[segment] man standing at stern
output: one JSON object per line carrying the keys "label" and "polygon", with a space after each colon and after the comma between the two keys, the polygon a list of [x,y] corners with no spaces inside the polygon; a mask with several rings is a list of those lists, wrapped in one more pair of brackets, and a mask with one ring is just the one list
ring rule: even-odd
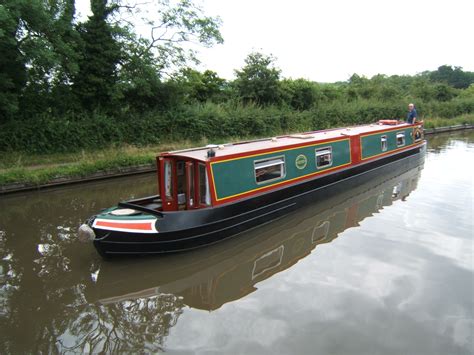
{"label": "man standing at stern", "polygon": [[410,103],[408,106],[408,110],[409,110],[407,114],[407,118],[406,122],[410,124],[414,124],[416,121],[417,116],[417,112],[413,103]]}

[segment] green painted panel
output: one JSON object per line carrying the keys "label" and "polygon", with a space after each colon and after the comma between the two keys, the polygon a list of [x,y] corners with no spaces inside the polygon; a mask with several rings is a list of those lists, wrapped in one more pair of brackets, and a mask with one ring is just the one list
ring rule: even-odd
{"label": "green painted panel", "polygon": [[[350,163],[350,142],[348,139],[340,141],[315,145],[289,150],[260,155],[252,157],[246,157],[228,161],[218,162],[212,164],[212,170],[218,199],[226,198],[247,192],[307,175],[318,171],[322,171],[346,164]],[[255,181],[254,162],[264,159],[276,158],[279,157],[284,157],[286,174],[284,178],[259,184]],[[317,169],[315,150],[326,147],[332,147],[332,165],[324,168]],[[304,164],[304,159],[301,155],[306,157],[307,162]]]}
{"label": "green painted panel", "polygon": [[[402,147],[397,147],[396,143],[396,139],[397,133],[401,132],[405,132],[405,146],[410,145],[414,142],[411,135],[412,131],[412,128],[403,129],[394,131],[379,133],[367,136],[361,137],[362,143],[362,159],[369,158],[380,154],[394,150]],[[387,151],[382,151],[381,138],[383,135],[387,135],[387,145],[388,143]]]}

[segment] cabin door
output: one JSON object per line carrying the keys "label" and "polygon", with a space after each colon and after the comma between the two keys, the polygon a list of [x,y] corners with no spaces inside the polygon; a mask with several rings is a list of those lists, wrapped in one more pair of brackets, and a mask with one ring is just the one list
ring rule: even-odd
{"label": "cabin door", "polygon": [[162,183],[162,190],[163,210],[170,211],[177,210],[178,203],[177,201],[176,184],[177,186],[176,177],[176,162],[172,159],[163,159],[161,163],[162,165],[161,171],[163,172]]}
{"label": "cabin door", "polygon": [[161,193],[163,201],[163,211],[173,211],[206,207],[210,205],[210,198],[209,183],[205,164],[200,162],[181,160],[170,158],[160,158],[160,171],[163,173],[160,179]]}
{"label": "cabin door", "polygon": [[180,160],[176,160],[177,188],[177,206],[179,210],[192,209],[198,207],[200,207],[196,205],[197,198],[196,200],[195,178],[196,180],[195,167],[195,163],[192,161]]}

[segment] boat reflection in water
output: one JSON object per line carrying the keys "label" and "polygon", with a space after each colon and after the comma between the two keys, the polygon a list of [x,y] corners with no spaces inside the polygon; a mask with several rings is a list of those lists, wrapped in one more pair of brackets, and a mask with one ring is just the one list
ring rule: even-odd
{"label": "boat reflection in water", "polygon": [[197,309],[212,310],[220,308],[223,304],[239,299],[256,290],[256,284],[290,267],[309,254],[319,245],[330,242],[346,229],[357,226],[359,222],[397,201],[406,199],[416,187],[423,165],[423,156],[417,155],[350,179],[335,184],[320,190],[315,204],[299,210],[279,220],[260,227],[228,241],[203,249],[186,253],[141,259],[121,260],[103,263],[94,288],[89,294],[90,301],[97,301],[102,304],[107,304],[165,295],[174,295],[184,304]]}

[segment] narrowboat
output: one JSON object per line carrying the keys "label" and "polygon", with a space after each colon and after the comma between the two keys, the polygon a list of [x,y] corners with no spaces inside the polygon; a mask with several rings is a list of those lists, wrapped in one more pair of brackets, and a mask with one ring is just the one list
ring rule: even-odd
{"label": "narrowboat", "polygon": [[[86,298],[89,302],[105,304],[129,302],[146,298],[157,299],[164,297],[177,303],[198,309],[212,311],[227,303],[241,298],[257,290],[257,284],[292,266],[315,251],[319,246],[328,244],[340,236],[346,229],[358,226],[360,222],[377,213],[391,213],[389,208],[392,204],[404,202],[416,188],[423,168],[423,156],[412,156],[387,165],[382,168],[328,186],[314,194],[314,203],[287,215],[279,220],[248,232],[244,236],[188,253],[183,253],[162,258],[149,260],[137,259],[125,260],[120,263],[102,263],[97,273],[96,281],[89,284],[86,289]],[[171,309],[178,309],[177,304],[167,303]]]}
{"label": "narrowboat", "polygon": [[298,208],[313,202],[315,192],[324,187],[422,152],[425,146],[422,123],[410,124],[384,120],[373,124],[288,135],[249,141],[162,153],[157,156],[157,175],[158,195],[121,202],[91,217],[79,228],[78,235],[81,240],[92,240],[99,254],[104,257],[122,254],[155,254],[184,251],[215,243],[277,219]]}

